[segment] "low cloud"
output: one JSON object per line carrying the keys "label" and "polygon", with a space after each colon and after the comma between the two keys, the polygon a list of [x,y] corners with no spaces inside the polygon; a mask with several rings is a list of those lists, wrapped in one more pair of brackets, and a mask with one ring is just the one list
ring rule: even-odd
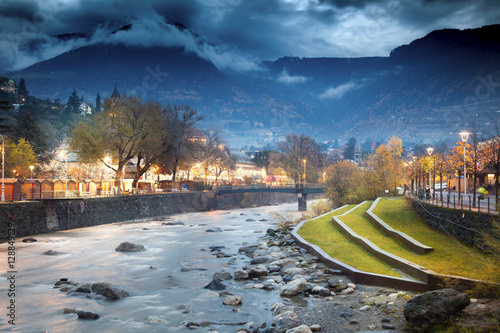
{"label": "low cloud", "polygon": [[348,83],[343,84],[336,87],[331,87],[329,88],[321,94],[319,96],[320,99],[339,99],[343,97],[343,95],[349,91],[357,88],[356,84],[352,82],[348,82]]}
{"label": "low cloud", "polygon": [[309,80],[310,79],[304,76],[295,76],[289,75],[289,74],[285,67],[282,72],[279,75],[277,79],[278,81],[282,83],[289,84],[301,83],[305,82]]}

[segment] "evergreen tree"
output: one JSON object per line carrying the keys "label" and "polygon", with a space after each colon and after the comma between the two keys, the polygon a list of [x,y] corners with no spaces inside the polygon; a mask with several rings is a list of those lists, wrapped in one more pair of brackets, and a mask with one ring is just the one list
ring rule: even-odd
{"label": "evergreen tree", "polygon": [[18,95],[23,95],[21,96],[27,97],[29,95],[29,91],[27,90],[24,78],[20,78],[20,81],[18,89]]}
{"label": "evergreen tree", "polygon": [[351,137],[345,147],[343,152],[344,158],[344,159],[349,160],[353,160],[354,158],[354,151],[356,143],[356,138],[352,137]]}
{"label": "evergreen tree", "polygon": [[76,92],[76,90],[74,90],[68,99],[67,106],[67,112],[73,113],[77,113],[79,112],[79,108],[81,104],[80,98],[78,96]]}
{"label": "evergreen tree", "polygon": [[95,110],[96,112],[100,112],[101,110],[101,98],[99,93],[97,93],[96,102],[96,106]]}
{"label": "evergreen tree", "polygon": [[13,116],[14,120],[13,124],[9,128],[10,137],[16,142],[20,142],[21,139],[25,139],[32,147],[36,155],[43,160],[46,158],[45,154],[49,148],[47,143],[48,139],[47,135],[40,129],[38,121],[36,117],[31,113],[21,111],[18,115]]}

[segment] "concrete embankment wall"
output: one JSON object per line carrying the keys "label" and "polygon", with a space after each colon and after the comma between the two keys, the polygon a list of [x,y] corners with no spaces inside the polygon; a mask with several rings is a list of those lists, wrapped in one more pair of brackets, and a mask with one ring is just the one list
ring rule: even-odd
{"label": "concrete embankment wall", "polygon": [[266,205],[297,201],[293,195],[276,193],[260,193],[230,194],[216,200],[212,192],[188,192],[184,193],[169,193],[154,195],[107,197],[83,199],[69,199],[6,203],[0,205],[0,242],[7,240],[10,234],[15,230],[15,237],[23,237],[37,234],[125,221],[143,218],[188,212],[205,211],[215,209],[227,209],[239,207],[248,207],[256,205]]}

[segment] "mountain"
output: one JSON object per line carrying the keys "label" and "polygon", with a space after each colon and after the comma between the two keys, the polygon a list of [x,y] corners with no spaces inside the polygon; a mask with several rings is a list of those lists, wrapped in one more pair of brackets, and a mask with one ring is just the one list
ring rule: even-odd
{"label": "mountain", "polygon": [[[351,137],[358,131],[362,138],[384,140],[393,135],[415,142],[442,139],[456,140],[459,131],[470,126],[473,120],[478,127],[487,126],[499,117],[500,101],[500,24],[476,29],[435,31],[422,38],[395,49],[386,57],[346,58],[310,58],[288,57],[262,62],[262,70],[249,73],[223,72],[210,61],[179,47],[153,47],[128,46],[118,43],[99,43],[78,48],[8,75],[17,79],[23,77],[31,94],[39,98],[59,99],[64,103],[74,89],[87,100],[93,101],[98,92],[104,97],[110,96],[116,82],[120,92],[139,95],[166,103],[189,104],[205,116],[204,125],[221,127],[227,130],[227,137],[234,147],[250,144],[261,145],[274,142],[288,132],[305,133],[319,140]],[[174,24],[182,33],[188,33],[187,28],[180,24]],[[114,32],[127,33],[130,27],[126,26]],[[74,38],[70,35],[60,38]]]}

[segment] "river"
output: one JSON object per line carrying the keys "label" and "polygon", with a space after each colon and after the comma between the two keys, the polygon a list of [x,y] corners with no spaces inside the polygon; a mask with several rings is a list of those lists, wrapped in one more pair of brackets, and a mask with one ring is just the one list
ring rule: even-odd
{"label": "river", "polygon": [[[224,270],[231,273],[250,262],[248,258],[236,252],[245,242],[256,243],[273,224],[273,212],[296,211],[296,203],[276,206],[171,215],[174,221],[183,221],[185,225],[167,226],[153,219],[146,219],[32,236],[40,242],[34,243],[23,243],[21,238],[16,240],[15,247],[16,262],[14,267],[15,273],[8,273],[8,243],[0,244],[0,263],[2,281],[0,285],[0,331],[20,332],[187,332],[186,323],[207,321],[223,324],[197,328],[197,332],[235,332],[239,326],[225,325],[230,323],[253,322],[270,324],[272,320],[271,305],[280,299],[278,291],[243,289],[244,282],[234,280],[224,281],[231,293],[243,296],[243,303],[238,306],[223,305],[219,293],[204,288],[212,279],[213,273]],[[54,283],[63,277],[75,282],[111,282],[113,286],[127,291],[131,296],[116,301],[88,298],[83,295],[69,295],[54,288]],[[131,253],[116,252],[115,248],[124,241],[145,245],[147,251]],[[75,313],[63,314],[64,307],[98,313],[101,317],[96,320],[79,319]],[[236,258],[236,264],[228,265],[229,258],[217,258],[208,247],[218,245],[226,246],[222,251]],[[15,306],[15,325],[8,323],[13,318],[8,316],[12,310],[11,301]],[[152,324],[145,323],[148,317],[154,317],[162,322]],[[43,255],[47,250],[62,252],[58,255]],[[212,227],[219,227],[223,232],[205,232]],[[186,272],[180,272],[183,267],[193,269]]]}

